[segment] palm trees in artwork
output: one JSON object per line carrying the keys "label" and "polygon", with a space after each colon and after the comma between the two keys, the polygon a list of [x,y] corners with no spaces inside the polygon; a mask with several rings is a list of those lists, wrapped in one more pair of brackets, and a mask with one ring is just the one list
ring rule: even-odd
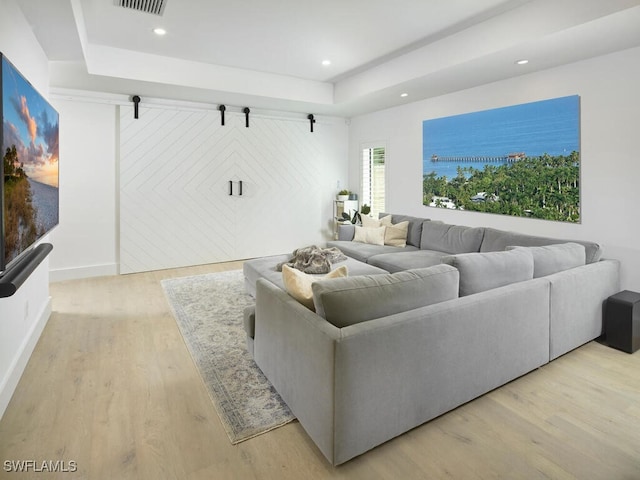
{"label": "palm trees in artwork", "polygon": [[485,164],[483,170],[468,166],[458,168],[455,178],[438,177],[434,171],[423,176],[423,203],[429,206],[433,197],[447,197],[460,209],[531,217],[572,222],[579,222],[579,203],[580,169],[579,153],[575,151],[568,155],[552,156],[545,154],[539,157],[525,157],[512,162],[499,165]]}

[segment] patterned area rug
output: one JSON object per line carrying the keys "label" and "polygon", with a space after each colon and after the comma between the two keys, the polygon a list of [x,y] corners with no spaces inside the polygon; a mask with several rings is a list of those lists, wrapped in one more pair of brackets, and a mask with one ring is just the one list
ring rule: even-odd
{"label": "patterned area rug", "polygon": [[244,290],[242,270],[233,271],[164,280],[161,282],[183,337],[202,378],[232,444],[236,444],[281,426],[295,419],[292,413],[252,359],[247,350],[245,333],[243,327],[243,309],[255,302]]}

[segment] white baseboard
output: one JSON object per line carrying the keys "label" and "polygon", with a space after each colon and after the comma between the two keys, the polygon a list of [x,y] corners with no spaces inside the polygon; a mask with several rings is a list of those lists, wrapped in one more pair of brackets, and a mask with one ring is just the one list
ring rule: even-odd
{"label": "white baseboard", "polygon": [[49,297],[28,334],[25,338],[18,352],[10,366],[8,373],[0,387],[0,418],[2,418],[34,349],[49,318],[52,311],[52,302],[51,297]]}
{"label": "white baseboard", "polygon": [[89,266],[60,269],[50,269],[49,274],[49,280],[53,282],[102,276],[118,275],[118,265],[114,263],[112,264],[93,265]]}

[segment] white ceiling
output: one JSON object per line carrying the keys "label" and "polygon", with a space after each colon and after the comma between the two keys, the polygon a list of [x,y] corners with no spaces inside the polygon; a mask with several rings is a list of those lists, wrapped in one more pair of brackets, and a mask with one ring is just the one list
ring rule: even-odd
{"label": "white ceiling", "polygon": [[[210,0],[168,0],[162,17],[116,6],[113,0],[17,0],[51,62],[51,86],[74,89],[252,106],[268,109],[350,116],[560,65],[640,45],[640,0]],[[160,26],[169,32],[161,38],[151,30]],[[530,63],[520,67],[513,62],[526,57]],[[331,59],[331,66],[322,66],[323,59]]]}

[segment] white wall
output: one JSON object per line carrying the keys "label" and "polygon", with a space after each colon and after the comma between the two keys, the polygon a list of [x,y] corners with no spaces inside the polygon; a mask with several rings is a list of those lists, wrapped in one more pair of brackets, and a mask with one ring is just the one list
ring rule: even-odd
{"label": "white wall", "polygon": [[103,103],[78,102],[54,97],[52,103],[60,115],[60,224],[50,235],[54,248],[50,256],[51,280],[56,281],[74,278],[117,274],[116,166],[116,106]]}
{"label": "white wall", "polygon": [[[49,260],[45,259],[12,297],[0,298],[0,418],[4,412],[43,328],[50,315],[51,307],[48,285],[48,272]],[[32,32],[22,13],[13,0],[0,0],[0,50],[33,85],[41,93],[46,96],[48,91],[49,76],[47,59],[41,47]]]}
{"label": "white wall", "polygon": [[[640,161],[638,143],[640,100],[640,48],[625,51],[503,81],[354,118],[350,126],[349,167],[350,188],[357,191],[360,174],[360,144],[383,140],[387,145],[387,211],[426,217],[472,226],[487,226],[540,235],[598,241],[603,246],[605,257],[621,259],[622,265],[622,288],[640,291],[640,223],[636,209],[640,206]],[[581,225],[471,212],[453,211],[422,206],[422,120],[576,94],[581,96]]]}
{"label": "white wall", "polygon": [[[50,256],[50,277],[52,281],[93,276],[118,274],[119,269],[120,206],[119,201],[119,108],[131,108],[125,96],[105,94],[98,92],[79,92],[56,89],[52,102],[60,114],[60,225],[50,236],[55,248]],[[308,121],[302,115],[295,116],[252,109],[250,133],[255,133],[266,118],[283,128],[286,123],[295,122],[305,131],[302,138],[315,140],[314,158],[319,158],[317,169],[322,173],[309,176],[308,180],[323,192],[322,201],[287,203],[276,212],[265,212],[265,217],[280,218],[284,213],[290,226],[279,231],[279,235],[287,236],[282,248],[289,252],[292,237],[299,246],[327,241],[331,234],[332,200],[338,184],[345,185],[347,180],[348,128],[342,118],[317,118],[313,134],[308,132]],[[303,164],[309,160],[300,141],[292,141],[289,157],[297,155],[299,163]],[[287,197],[305,189],[286,181],[273,195]],[[175,210],[165,212],[167,218],[184,216],[180,202],[173,202]],[[165,102],[173,108],[183,108],[182,102]],[[185,108],[200,108],[204,105],[184,102]],[[236,113],[227,111],[227,120],[231,121]],[[216,218],[213,211],[207,222],[215,222]],[[304,227],[310,223],[316,225],[315,231]],[[147,99],[156,104],[162,104],[162,99]],[[219,122],[219,114],[215,112],[212,122]],[[208,156],[214,160],[218,152],[211,152]],[[158,231],[154,241],[162,238],[162,232]]]}

